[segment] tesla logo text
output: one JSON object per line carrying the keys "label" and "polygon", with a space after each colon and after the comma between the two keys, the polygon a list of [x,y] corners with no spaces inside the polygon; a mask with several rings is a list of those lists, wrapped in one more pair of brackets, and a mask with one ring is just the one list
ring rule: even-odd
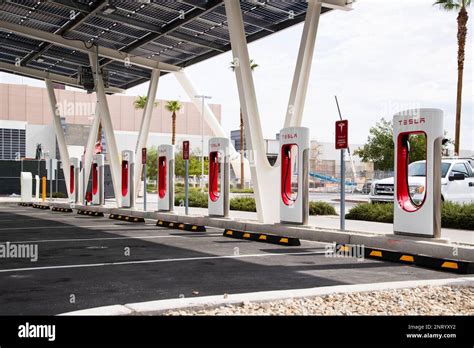
{"label": "tesla logo text", "polygon": [[296,133],[294,134],[285,134],[283,135],[283,139],[293,139],[297,138],[297,134]]}
{"label": "tesla logo text", "polygon": [[426,122],[425,120],[426,119],[422,117],[420,118],[413,118],[409,119],[399,120],[399,125],[402,126],[418,124],[422,124]]}
{"label": "tesla logo text", "polygon": [[339,124],[338,122],[339,129],[340,127],[340,132],[343,133],[343,130],[345,126],[345,123],[340,122]]}

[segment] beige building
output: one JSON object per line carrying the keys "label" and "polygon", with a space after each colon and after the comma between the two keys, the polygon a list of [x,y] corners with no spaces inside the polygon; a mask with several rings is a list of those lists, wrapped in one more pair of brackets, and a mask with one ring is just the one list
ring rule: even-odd
{"label": "beige building", "polygon": [[[52,116],[46,89],[24,85],[8,84],[0,84],[0,143],[11,142],[12,135],[6,136],[2,129],[19,130],[26,130],[25,153],[21,156],[34,157],[34,151],[37,143],[41,143],[46,150],[55,152],[54,132],[52,128]],[[71,156],[77,155],[85,144],[87,138],[89,126],[94,116],[96,103],[95,94],[88,94],[82,91],[57,89],[55,91],[66,137],[66,141],[72,152]],[[112,121],[119,150],[128,149],[134,149],[143,111],[134,107],[135,96],[119,95],[107,95]],[[200,152],[201,144],[201,124],[202,120],[200,112],[192,103],[182,102],[183,108],[177,113],[177,145],[182,139],[190,140],[192,150]],[[158,105],[153,109],[148,146],[170,143],[172,130],[171,113],[165,109],[166,101],[158,99]],[[13,144],[0,144],[0,155],[0,159],[9,159],[12,155],[4,155],[8,151],[15,153]],[[219,123],[221,119],[221,105],[215,104],[209,104]],[[204,128],[205,139],[204,146],[205,152],[208,137],[213,135],[209,127],[205,123]]]}

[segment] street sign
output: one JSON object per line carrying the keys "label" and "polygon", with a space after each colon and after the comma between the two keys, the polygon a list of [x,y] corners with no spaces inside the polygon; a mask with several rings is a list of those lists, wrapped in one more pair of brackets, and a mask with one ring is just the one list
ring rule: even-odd
{"label": "street sign", "polygon": [[189,160],[189,141],[183,141],[183,160]]}
{"label": "street sign", "polygon": [[337,150],[342,149],[347,149],[348,147],[348,120],[343,120],[339,121],[336,121],[335,138],[335,142],[336,148]]}
{"label": "street sign", "polygon": [[142,163],[143,165],[146,164],[147,156],[147,150],[146,148],[142,148]]}

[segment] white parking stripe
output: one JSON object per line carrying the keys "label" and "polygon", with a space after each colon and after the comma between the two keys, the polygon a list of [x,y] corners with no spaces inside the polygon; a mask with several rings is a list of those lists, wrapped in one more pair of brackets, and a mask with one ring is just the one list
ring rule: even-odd
{"label": "white parking stripe", "polygon": [[[30,243],[38,243],[61,242],[67,242],[90,241],[111,240],[134,239],[144,239],[167,238],[185,238],[188,236],[180,235],[160,235],[158,236],[136,236],[130,237],[126,236],[122,237],[98,238],[89,238],[67,239],[61,239],[41,240],[19,241],[10,241],[11,244]],[[206,234],[206,236],[222,236],[222,233],[213,233],[211,234]],[[6,242],[0,242],[1,244]]]}
{"label": "white parking stripe", "polygon": [[309,252],[300,252],[278,253],[251,254],[243,255],[216,256],[194,257],[183,258],[165,259],[144,260],[134,261],[115,262],[105,263],[83,264],[52,266],[37,267],[21,268],[0,270],[0,273],[18,272],[27,271],[35,271],[48,270],[61,269],[82,268],[91,267],[114,266],[138,264],[162,263],[173,262],[193,261],[217,259],[238,259],[247,258],[270,257],[276,257],[296,255],[310,255],[325,254],[325,251],[313,251]]}
{"label": "white parking stripe", "polygon": [[[131,227],[135,225],[128,225],[123,224],[119,225],[114,225],[108,224],[106,225],[91,225],[87,226],[77,225],[72,225],[50,226],[43,226],[35,227],[37,226],[23,227],[14,227],[0,228],[0,232],[2,230],[27,230],[36,229],[34,230],[41,229],[63,229],[80,228],[84,229],[91,228],[91,229],[108,227],[114,227],[118,229],[116,230],[120,230],[124,229],[119,227]],[[149,225],[141,225],[144,226],[149,227],[153,227],[155,226]]]}

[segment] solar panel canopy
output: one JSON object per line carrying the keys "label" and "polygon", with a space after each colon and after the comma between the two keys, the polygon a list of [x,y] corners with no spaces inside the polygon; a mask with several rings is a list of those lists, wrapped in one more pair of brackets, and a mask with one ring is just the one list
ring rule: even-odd
{"label": "solar panel canopy", "polygon": [[[227,51],[231,50],[225,7],[222,0],[158,0],[154,1],[58,0],[45,1],[17,0],[0,0],[0,21],[10,23],[60,36],[65,39],[82,41],[86,47],[104,47],[118,51],[129,57],[142,57],[184,68]],[[88,54],[74,49],[39,40],[7,30],[0,26],[0,62],[45,71],[76,79],[80,67],[86,67],[90,65]],[[247,42],[251,42],[304,21],[307,8],[306,0],[249,0],[240,2]],[[108,72],[109,86],[127,90],[150,79],[150,69],[106,58],[100,56],[99,63]],[[330,8],[323,7],[322,12],[330,11]]]}

